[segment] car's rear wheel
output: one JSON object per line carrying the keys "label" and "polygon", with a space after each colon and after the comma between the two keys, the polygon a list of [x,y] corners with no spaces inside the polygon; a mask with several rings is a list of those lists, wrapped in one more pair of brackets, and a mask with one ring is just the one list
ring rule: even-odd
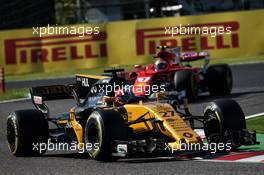
{"label": "car's rear wheel", "polygon": [[233,84],[232,72],[230,67],[226,64],[219,64],[217,65],[211,65],[207,70],[205,76],[208,87],[208,89],[211,95],[229,95],[231,92]]}
{"label": "car's rear wheel", "polygon": [[205,135],[209,143],[232,143],[231,148],[234,149],[240,146],[239,140],[237,140],[231,135],[229,134],[246,129],[246,123],[244,114],[241,108],[237,102],[231,99],[222,99],[220,100],[216,100],[207,105],[204,110],[204,129]]}
{"label": "car's rear wheel", "polygon": [[12,154],[16,156],[37,156],[42,154],[46,152],[47,145],[48,135],[48,123],[44,116],[40,111],[36,110],[20,110],[18,111],[13,112],[8,116],[7,121],[7,139],[9,148]]}
{"label": "car's rear wheel", "polygon": [[121,114],[113,110],[97,110],[92,113],[89,117],[86,124],[85,131],[85,143],[93,146],[87,150],[91,158],[92,158],[99,161],[110,161],[117,160],[115,159],[117,158],[112,156],[113,148],[113,141],[116,140],[125,140],[126,138],[126,128],[124,122],[124,120]]}
{"label": "car's rear wheel", "polygon": [[174,76],[174,82],[175,90],[177,91],[181,91],[185,90],[187,99],[191,101],[193,101],[197,99],[198,93],[197,84],[196,80],[195,75],[191,70],[183,70],[181,71],[177,71]]}

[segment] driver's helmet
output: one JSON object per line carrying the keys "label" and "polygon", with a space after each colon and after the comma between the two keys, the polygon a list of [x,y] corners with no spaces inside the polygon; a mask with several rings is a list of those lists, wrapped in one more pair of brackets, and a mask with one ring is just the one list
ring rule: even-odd
{"label": "driver's helmet", "polygon": [[166,61],[162,60],[157,60],[155,63],[155,69],[158,70],[162,70],[167,68],[168,64]]}

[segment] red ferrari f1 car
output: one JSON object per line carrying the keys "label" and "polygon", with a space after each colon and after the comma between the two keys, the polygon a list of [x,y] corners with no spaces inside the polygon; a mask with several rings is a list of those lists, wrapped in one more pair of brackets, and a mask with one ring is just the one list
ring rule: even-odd
{"label": "red ferrari f1 car", "polygon": [[[155,57],[157,59],[155,63],[144,66],[138,65],[133,66],[136,69],[128,73],[126,78],[130,80],[134,86],[134,94],[138,96],[150,95],[152,90],[150,87],[154,85],[159,88],[159,91],[170,91],[175,90],[179,92],[183,91],[186,97],[190,100],[195,100],[200,93],[209,91],[211,95],[226,95],[231,93],[232,87],[232,73],[230,68],[227,64],[223,64],[209,65],[209,53],[204,51],[198,52],[180,52],[180,47],[172,48],[165,46],[158,46],[160,50]],[[203,66],[199,67],[192,67],[188,62],[199,60],[204,59],[205,62]]]}

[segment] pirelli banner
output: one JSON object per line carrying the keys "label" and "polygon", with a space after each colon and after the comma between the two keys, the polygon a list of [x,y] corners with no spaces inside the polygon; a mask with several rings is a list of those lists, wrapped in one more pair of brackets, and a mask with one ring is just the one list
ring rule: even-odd
{"label": "pirelli banner", "polygon": [[[210,52],[212,59],[218,59],[230,57],[235,57],[264,54],[264,10],[257,10],[255,11],[237,12],[194,16],[161,18],[115,22],[111,22],[102,24],[65,26],[46,26],[46,29],[37,27],[32,29],[1,31],[0,34],[0,67],[4,67],[7,74],[14,74],[30,72],[51,71],[62,71],[68,69],[81,69],[99,67],[106,67],[116,65],[123,65],[147,63],[153,59],[153,56],[156,52],[156,46],[160,45],[181,46],[183,51],[191,51],[206,50]],[[60,27],[66,30],[66,28],[70,29],[67,34],[61,32]]]}

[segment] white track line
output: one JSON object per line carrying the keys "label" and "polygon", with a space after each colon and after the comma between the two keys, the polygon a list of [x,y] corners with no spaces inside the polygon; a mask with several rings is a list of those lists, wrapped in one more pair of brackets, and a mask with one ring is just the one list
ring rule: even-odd
{"label": "white track line", "polygon": [[264,162],[256,161],[237,161],[225,160],[221,160],[207,159],[202,159],[200,160],[193,160],[196,161],[211,162],[215,162],[224,163],[228,162],[229,163],[262,163]]}
{"label": "white track line", "polygon": [[22,98],[9,100],[0,101],[0,104],[9,103],[16,102],[29,100],[31,98],[27,97],[26,98]]}
{"label": "white track line", "polygon": [[260,162],[264,161],[264,155],[258,155],[260,156],[256,156],[240,159],[235,161],[238,162]]}
{"label": "white track line", "polygon": [[259,113],[248,116],[244,117],[247,119],[249,119],[257,117],[264,116],[264,112],[260,113]]}

